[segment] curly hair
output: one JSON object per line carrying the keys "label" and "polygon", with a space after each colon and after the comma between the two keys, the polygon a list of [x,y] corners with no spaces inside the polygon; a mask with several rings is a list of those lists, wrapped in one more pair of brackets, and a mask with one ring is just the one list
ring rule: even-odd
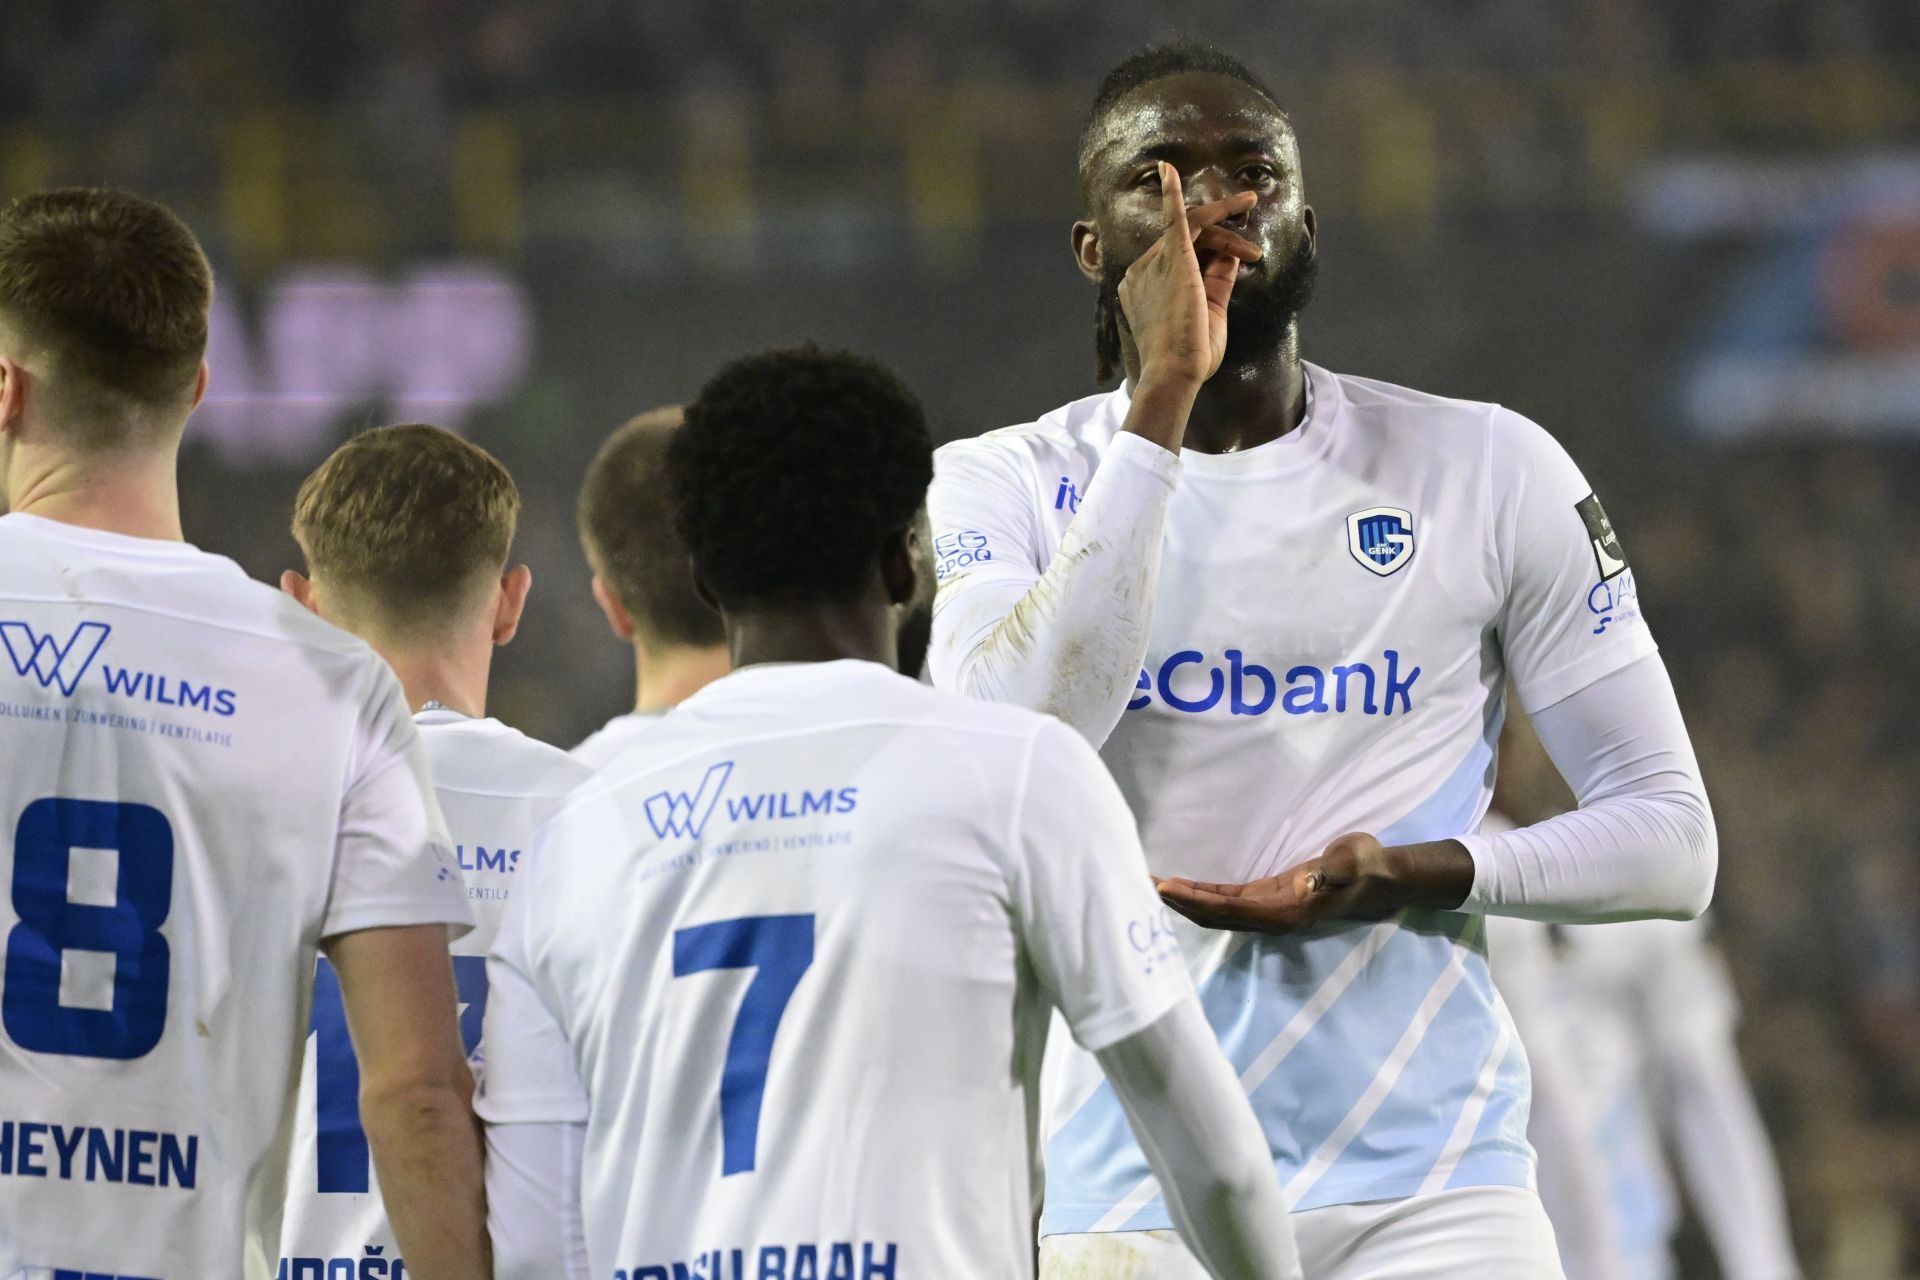
{"label": "curly hair", "polygon": [[871,360],[810,345],[744,357],[725,366],[703,388],[668,447],[668,469],[679,535],[707,592],[725,609],[816,603],[851,603],[869,581],[884,541],[914,523],[932,478],[932,442],[922,405],[896,375]]}
{"label": "curly hair", "polygon": [[[1265,98],[1290,129],[1292,123],[1265,82],[1243,63],[1215,46],[1190,40],[1143,48],[1114,67],[1102,80],[1080,134],[1077,163],[1084,201],[1091,207],[1089,168],[1103,125],[1117,103],[1133,90],[1171,76],[1195,72],[1220,75],[1239,81]],[[1122,366],[1117,295],[1112,287],[1104,286],[1095,299],[1095,356],[1097,381],[1103,384],[1116,377]]]}

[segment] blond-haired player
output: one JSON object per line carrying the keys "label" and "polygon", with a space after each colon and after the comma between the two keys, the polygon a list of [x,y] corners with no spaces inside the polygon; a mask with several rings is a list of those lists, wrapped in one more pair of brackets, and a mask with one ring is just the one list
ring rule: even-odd
{"label": "blond-haired player", "polygon": [[360,1057],[360,1112],[416,1277],[469,1278],[486,1267],[480,1148],[466,1112],[469,1080],[455,1026],[447,930],[471,919],[397,681],[370,648],[184,540],[174,466],[185,422],[203,394],[211,272],[191,232],[165,208],[122,192],[71,189],[25,197],[0,210],[0,472],[10,513],[0,524],[0,1056],[0,1276],[271,1276],[307,999],[317,950],[332,958]]}
{"label": "blond-haired player", "polygon": [[[453,947],[465,1049],[475,1049],[486,1002],[485,959],[535,828],[588,770],[564,753],[485,716],[493,649],[514,637],[532,580],[526,565],[508,566],[520,505],[517,489],[503,466],[483,450],[436,426],[404,425],[370,431],[342,446],[302,484],[292,527],[307,560],[308,573],[286,572],[282,586],[313,610],[367,640],[398,672],[428,757],[432,780],[453,837],[478,927]],[[398,1249],[351,1104],[358,1072],[333,974],[323,965],[316,974],[312,1032],[302,1076],[292,1178],[281,1252],[288,1280],[318,1280],[344,1260],[397,1259]]]}

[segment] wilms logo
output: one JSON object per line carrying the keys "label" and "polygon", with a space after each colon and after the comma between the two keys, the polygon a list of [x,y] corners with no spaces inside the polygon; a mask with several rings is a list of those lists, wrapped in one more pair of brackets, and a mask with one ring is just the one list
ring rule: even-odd
{"label": "wilms logo", "polygon": [[728,761],[709,766],[696,792],[663,790],[647,797],[644,806],[648,822],[658,838],[699,838],[720,797],[734,764]]}
{"label": "wilms logo", "polygon": [[0,638],[18,675],[35,677],[43,688],[57,688],[69,698],[76,692],[80,681],[110,634],[111,629],[106,623],[82,622],[63,642],[55,639],[54,635],[36,632],[30,624],[16,621],[0,622]]}

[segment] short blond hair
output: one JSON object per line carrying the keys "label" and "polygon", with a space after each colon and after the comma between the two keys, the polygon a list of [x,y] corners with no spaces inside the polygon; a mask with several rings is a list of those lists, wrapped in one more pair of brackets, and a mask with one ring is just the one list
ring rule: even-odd
{"label": "short blond hair", "polygon": [[442,428],[421,424],[382,427],[359,435],[337,449],[303,482],[295,502],[292,530],[306,557],[310,575],[326,583],[331,596],[392,632],[416,633],[435,630],[468,605],[483,577],[492,581],[504,570],[517,524],[521,498],[510,475],[492,454]]}

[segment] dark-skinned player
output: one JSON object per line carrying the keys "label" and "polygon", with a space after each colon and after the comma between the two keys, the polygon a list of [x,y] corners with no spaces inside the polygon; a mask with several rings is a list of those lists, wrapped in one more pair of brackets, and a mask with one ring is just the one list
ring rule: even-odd
{"label": "dark-skinned player", "polygon": [[[1631,569],[1597,496],[1553,437],[1513,411],[1334,373],[1302,360],[1300,319],[1314,276],[1319,238],[1291,122],[1258,77],[1216,49],[1179,45],[1136,55],[1107,77],[1085,128],[1078,162],[1087,215],[1072,228],[1077,265],[1095,285],[1098,372],[1124,385],[940,453],[931,504],[940,588],[929,667],[939,686],[1055,713],[1097,745],[1138,817],[1150,864],[1211,1022],[1253,1103],[1291,1206],[1305,1273],[1317,1277],[1559,1276],[1526,1142],[1527,1065],[1486,972],[1485,915],[1580,921],[1698,915],[1710,895],[1718,856],[1712,817],[1670,683],[1637,606]],[[1043,1275],[1196,1276],[1112,1093],[1070,1048],[1049,1103]],[[1513,832],[1479,836],[1509,677],[1581,807]]]}

